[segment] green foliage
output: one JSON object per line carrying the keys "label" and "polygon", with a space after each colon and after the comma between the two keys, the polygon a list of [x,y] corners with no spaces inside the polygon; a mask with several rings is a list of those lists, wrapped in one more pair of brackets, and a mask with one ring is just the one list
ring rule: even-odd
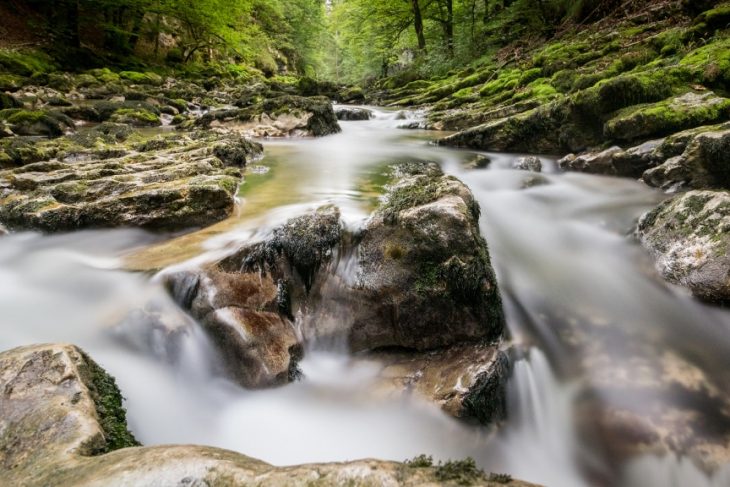
{"label": "green foliage", "polygon": [[433,458],[429,455],[422,454],[415,457],[404,462],[408,467],[415,468],[425,468],[433,466]]}
{"label": "green foliage", "polygon": [[448,461],[442,464],[440,462],[436,468],[435,476],[438,481],[452,481],[462,485],[469,485],[485,478],[485,474],[483,470],[478,468],[473,458],[469,458],[462,460]]}

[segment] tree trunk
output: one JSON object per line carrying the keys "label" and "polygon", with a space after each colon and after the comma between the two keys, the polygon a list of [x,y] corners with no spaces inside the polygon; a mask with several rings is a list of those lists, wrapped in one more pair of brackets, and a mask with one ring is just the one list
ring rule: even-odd
{"label": "tree trunk", "polygon": [[412,9],[414,17],[414,28],[417,36],[418,42],[418,47],[421,51],[425,50],[426,44],[424,33],[423,19],[419,3],[419,0],[411,0]]}
{"label": "tree trunk", "polygon": [[453,58],[454,50],[454,33],[453,10],[453,0],[446,0],[447,13],[445,29],[447,48],[449,53]]}
{"label": "tree trunk", "polygon": [[79,0],[68,0],[66,3],[66,36],[70,47],[76,48],[80,48],[79,23]]}

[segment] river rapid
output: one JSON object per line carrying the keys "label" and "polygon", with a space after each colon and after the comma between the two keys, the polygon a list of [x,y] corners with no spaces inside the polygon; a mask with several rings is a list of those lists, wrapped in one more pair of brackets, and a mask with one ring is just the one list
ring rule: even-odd
{"label": "river rapid", "polygon": [[[185,235],[157,235],[137,230],[82,231],[63,235],[15,234],[0,239],[0,349],[33,343],[64,342],[78,344],[116,377],[126,401],[131,429],[143,444],[196,443],[231,449],[279,465],[359,459],[366,457],[401,460],[425,453],[442,460],[473,456],[484,469],[551,486],[730,486],[730,465],[708,474],[685,457],[644,455],[620,462],[609,433],[592,427],[596,408],[586,404],[622,408],[640,415],[681,406],[687,398],[655,387],[634,388],[632,380],[641,374],[656,382],[652,369],[657,357],[682,364],[722,390],[730,390],[730,312],[701,304],[657,278],[651,260],[630,237],[635,220],[666,196],[632,180],[557,172],[554,160],[544,156],[542,176],[510,168],[517,155],[481,153],[492,160],[486,169],[469,168],[477,153],[437,147],[429,143],[441,133],[396,128],[404,122],[397,112],[373,108],[376,118],[362,122],[341,122],[343,133],[318,139],[264,140],[266,157],[248,169],[236,215],[205,230]],[[158,274],[183,266],[195,266],[246,241],[260,237],[281,222],[326,202],[339,206],[346,224],[359,226],[373,207],[386,163],[414,159],[435,161],[470,187],[482,207],[481,228],[488,243],[505,304],[513,363],[508,400],[509,420],[498,430],[482,429],[453,420],[435,406],[412,399],[385,399],[371,391],[377,368],[363,361],[354,362],[339,344],[313,344],[302,363],[304,380],[278,389],[247,391],[220,377],[215,353],[201,329],[180,311],[161,286]],[[174,350],[146,324],[142,308],[153,308],[184,324],[182,345]],[[712,411],[702,418],[710,430],[730,427],[713,423]]]}

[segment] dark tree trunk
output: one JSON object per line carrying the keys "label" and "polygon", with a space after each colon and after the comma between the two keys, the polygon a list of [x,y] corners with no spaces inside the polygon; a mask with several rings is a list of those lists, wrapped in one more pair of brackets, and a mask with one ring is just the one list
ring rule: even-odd
{"label": "dark tree trunk", "polygon": [[453,56],[454,52],[454,32],[453,9],[453,0],[446,0],[447,15],[446,20],[445,29],[447,48],[450,55]]}
{"label": "dark tree trunk", "polygon": [[80,48],[79,23],[79,0],[66,0],[65,11],[66,9],[65,30],[65,36],[69,46],[75,48]]}
{"label": "dark tree trunk", "polygon": [[425,50],[426,44],[424,33],[423,19],[419,3],[419,0],[411,0],[412,9],[414,17],[414,28],[417,36],[418,42],[418,47],[421,51]]}

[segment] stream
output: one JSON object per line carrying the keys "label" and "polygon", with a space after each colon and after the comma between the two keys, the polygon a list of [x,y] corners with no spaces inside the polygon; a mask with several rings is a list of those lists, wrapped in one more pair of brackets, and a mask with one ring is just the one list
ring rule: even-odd
{"label": "stream", "polygon": [[[33,343],[68,342],[81,346],[115,377],[126,399],[130,429],[143,444],[193,443],[228,448],[277,465],[348,460],[369,457],[402,460],[425,453],[442,460],[472,457],[487,470],[550,486],[730,486],[730,464],[709,474],[684,457],[641,455],[620,463],[608,435],[593,427],[593,403],[648,415],[687,403],[682,393],[657,386],[657,374],[668,369],[700,377],[721,391],[730,390],[730,311],[706,306],[658,278],[650,259],[629,235],[636,219],[666,196],[632,180],[558,172],[553,158],[543,157],[542,176],[509,168],[517,155],[482,153],[492,160],[486,169],[468,168],[476,153],[429,145],[441,133],[396,128],[403,122],[395,111],[374,108],[375,118],[364,122],[341,122],[343,133],[318,139],[264,140],[266,156],[249,168],[235,216],[206,229],[184,235],[158,235],[131,229],[83,231],[60,235],[14,234],[0,239],[0,278],[4,284],[0,300],[0,350]],[[411,160],[433,160],[470,187],[482,207],[481,230],[487,240],[504,299],[514,365],[508,393],[509,420],[497,431],[462,424],[432,405],[410,398],[384,398],[370,392],[378,369],[363,361],[353,362],[341,346],[314,346],[301,364],[305,379],[282,388],[249,392],[218,376],[215,351],[200,328],[179,310],[152,272],[132,272],[128,269],[166,272],[180,266],[194,266],[269,231],[283,221],[327,202],[339,206],[346,225],[359,226],[373,207],[386,163]],[[147,325],[142,309],[156,309],[180,325],[185,338],[175,351]],[[714,422],[710,403],[702,420],[709,430],[730,428]]]}

